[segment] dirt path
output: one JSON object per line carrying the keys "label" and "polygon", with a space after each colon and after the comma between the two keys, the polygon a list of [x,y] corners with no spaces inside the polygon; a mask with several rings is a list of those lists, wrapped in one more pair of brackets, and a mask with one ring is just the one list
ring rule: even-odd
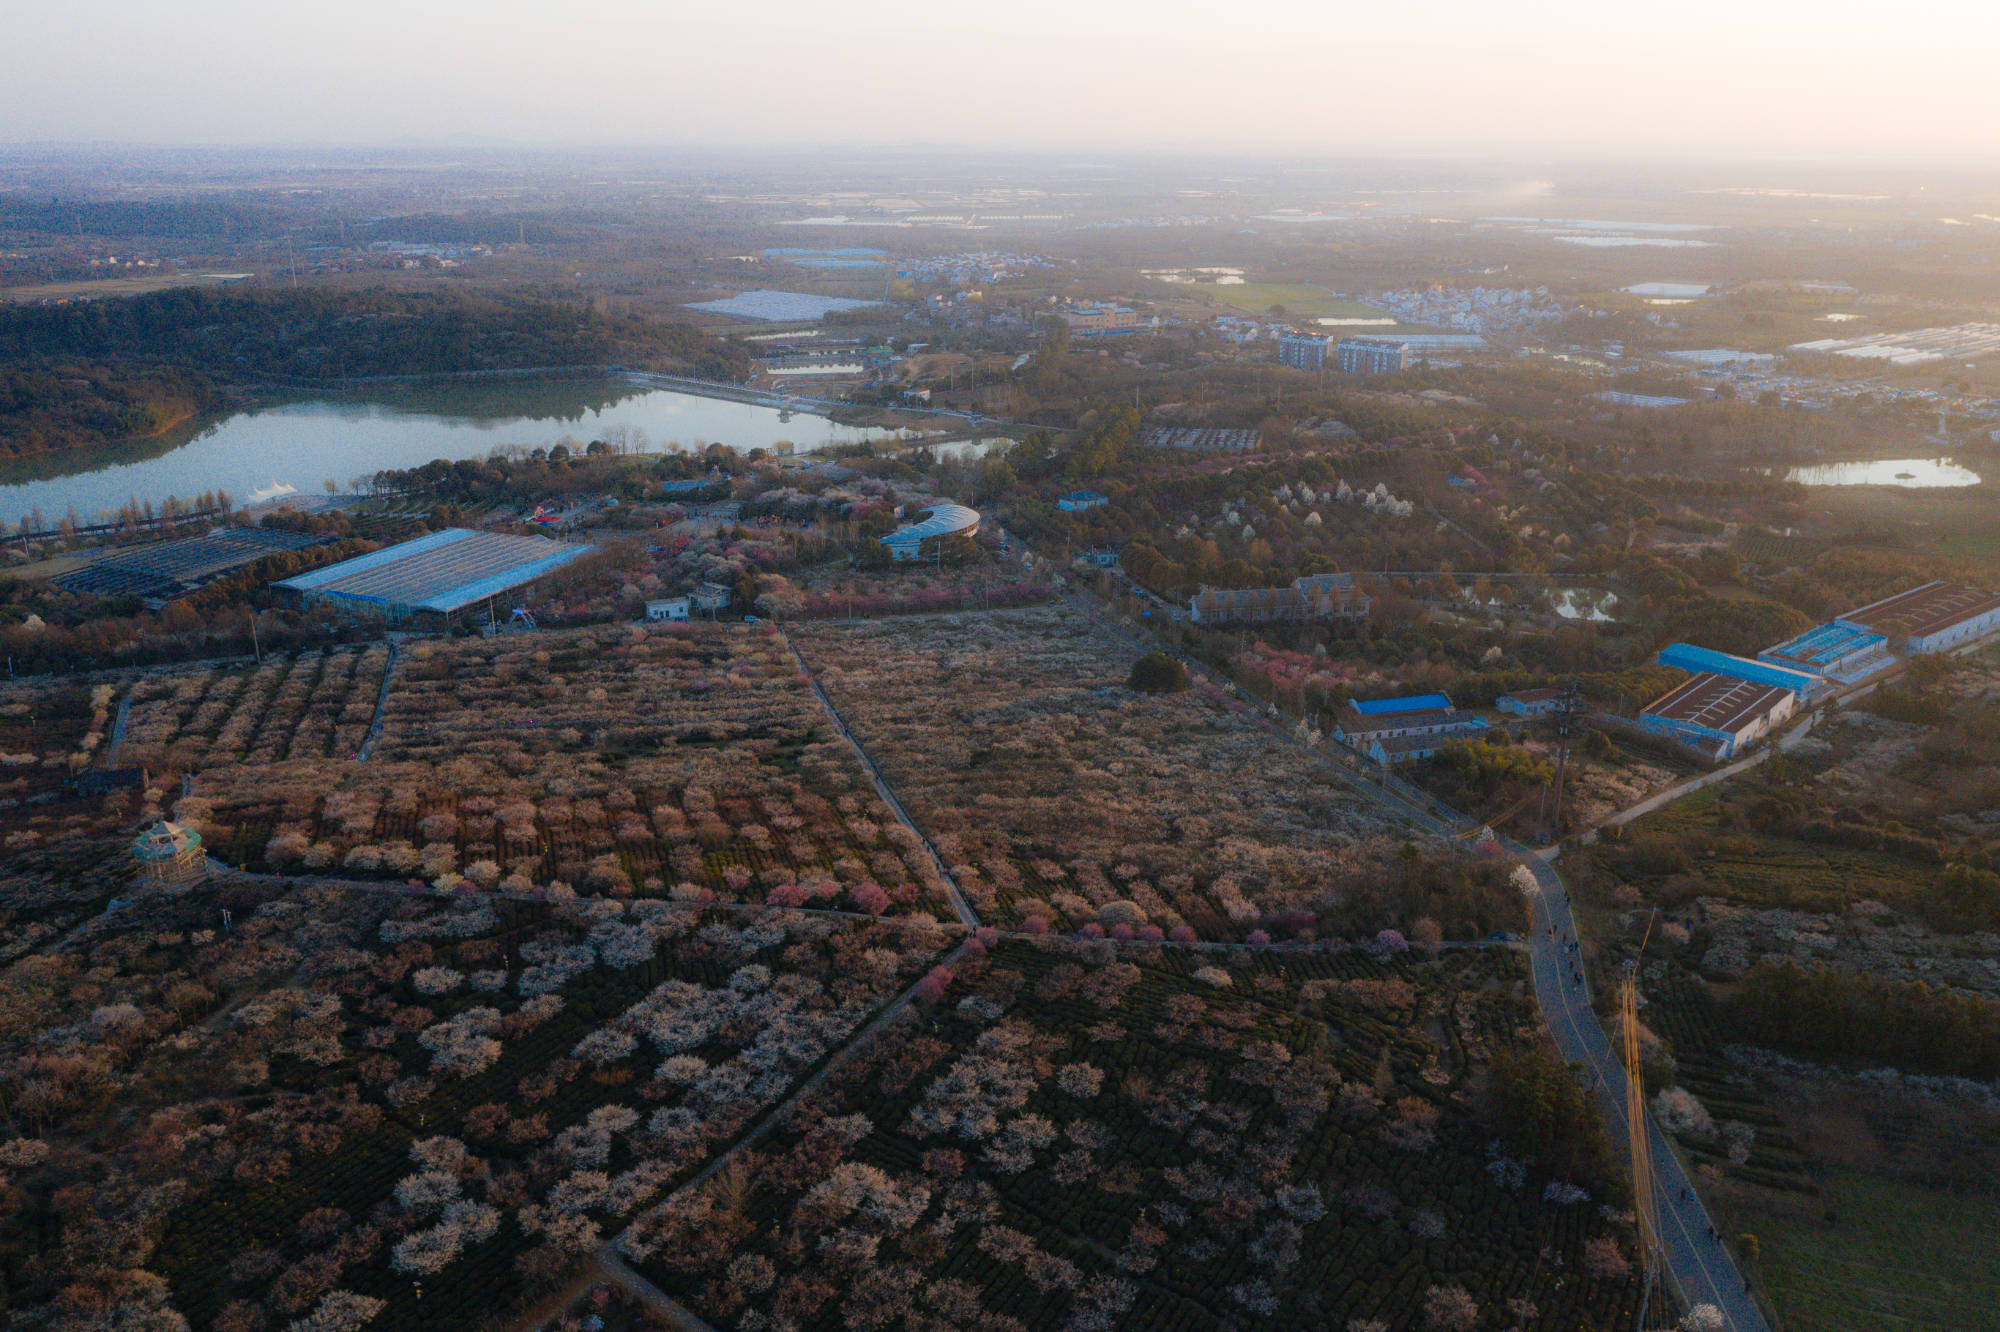
{"label": "dirt path", "polygon": [[917,839],[931,860],[961,923],[970,929],[980,926],[979,918],[967,902],[940,855],[927,836],[911,819],[873,759],[851,733],[823,690],[797,647],[780,627],[779,634],[807,680],[810,689],[836,733],[852,750],[869,776],[878,795],[899,820]]}
{"label": "dirt path", "polygon": [[643,1302],[652,1311],[681,1332],[717,1332],[714,1328],[682,1305],[630,1266],[608,1246],[597,1254],[597,1265],[601,1275]]}
{"label": "dirt path", "polygon": [[102,765],[107,768],[115,767],[119,751],[123,743],[134,692],[137,686],[135,681],[133,686],[127,688],[120,700]]}
{"label": "dirt path", "polygon": [[389,644],[389,656],[385,665],[384,674],[367,736],[356,755],[357,762],[370,759],[380,735],[384,715],[399,658],[401,640],[391,637]]}

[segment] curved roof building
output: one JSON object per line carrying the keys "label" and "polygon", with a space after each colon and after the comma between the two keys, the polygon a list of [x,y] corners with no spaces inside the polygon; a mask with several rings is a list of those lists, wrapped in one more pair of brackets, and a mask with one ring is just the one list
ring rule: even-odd
{"label": "curved roof building", "polygon": [[947,503],[924,510],[925,518],[911,526],[905,527],[880,539],[889,547],[893,557],[899,560],[916,558],[927,540],[952,536],[972,537],[977,533],[981,519],[979,512],[965,506]]}

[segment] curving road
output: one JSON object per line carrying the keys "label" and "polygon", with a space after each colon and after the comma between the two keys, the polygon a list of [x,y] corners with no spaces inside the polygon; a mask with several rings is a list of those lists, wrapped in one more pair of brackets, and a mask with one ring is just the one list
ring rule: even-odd
{"label": "curving road", "polygon": [[[1587,978],[1578,984],[1565,940],[1578,938],[1565,882],[1544,855],[1503,837],[1500,845],[1527,865],[1540,887],[1531,904],[1530,951],[1535,992],[1546,1022],[1564,1059],[1588,1069],[1605,1107],[1607,1128],[1620,1142],[1629,1141],[1625,1070],[1590,1002]],[[1649,1114],[1646,1128],[1650,1138],[1667,1282],[1685,1306],[1711,1304],[1723,1314],[1728,1332],[1770,1332],[1768,1323],[1670,1141]],[[1451,815],[1469,825],[1472,820],[1426,795],[1415,798],[1391,788],[1392,776],[1370,780],[1364,763],[1336,764],[1356,790],[1445,838],[1452,837]],[[1234,685],[1180,651],[1164,634],[1146,644],[1163,648],[1199,674],[1239,694]],[[1139,638],[1139,631],[1111,613],[1108,622]]]}
{"label": "curving road", "polygon": [[[1566,942],[1578,937],[1565,883],[1550,862],[1518,843],[1502,843],[1525,863],[1540,887],[1531,902],[1531,959],[1535,988],[1546,1022],[1564,1058],[1589,1070],[1604,1106],[1608,1130],[1621,1142],[1630,1140],[1626,1108],[1626,1072],[1590,1002],[1587,976],[1581,984],[1574,979],[1581,963],[1573,961]],[[1768,1326],[1723,1239],[1711,1237],[1714,1225],[1671,1142],[1651,1116],[1647,1116],[1660,1226],[1668,1280],[1686,1305],[1712,1304],[1723,1313],[1730,1332],[1769,1332]]]}

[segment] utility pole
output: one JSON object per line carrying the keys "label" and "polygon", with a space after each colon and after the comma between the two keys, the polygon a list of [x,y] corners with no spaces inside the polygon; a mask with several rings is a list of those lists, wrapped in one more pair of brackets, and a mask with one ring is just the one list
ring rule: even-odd
{"label": "utility pole", "polygon": [[1664,1261],[1652,1163],[1650,1128],[1640,1050],[1639,1024],[1636,1013],[1638,968],[1653,924],[1650,918],[1637,954],[1626,963],[1619,991],[1622,1053],[1626,1074],[1626,1114],[1634,1189],[1634,1207],[1644,1279],[1637,1328],[1644,1332]]}
{"label": "utility pole", "polygon": [[1545,841],[1553,841],[1560,837],[1560,819],[1570,741],[1587,714],[1588,704],[1582,697],[1577,682],[1572,678],[1564,683],[1557,698],[1555,713],[1559,748],[1553,807],[1544,835]]}

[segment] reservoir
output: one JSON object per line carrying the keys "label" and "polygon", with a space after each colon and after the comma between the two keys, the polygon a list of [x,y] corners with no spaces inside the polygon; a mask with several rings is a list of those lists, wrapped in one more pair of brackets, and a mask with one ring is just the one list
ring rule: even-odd
{"label": "reservoir", "polygon": [[207,490],[224,489],[240,504],[255,494],[320,493],[330,480],[341,489],[378,471],[567,444],[574,452],[597,439],[623,440],[631,451],[695,450],[716,442],[743,451],[789,444],[796,453],[883,437],[892,432],[839,426],[824,416],[605,379],[458,382],[339,393],[257,407],[160,437],[0,462],[0,520],[11,526],[37,507],[51,526],[73,508],[85,523],[133,498],[157,504],[171,494],[188,500]]}

